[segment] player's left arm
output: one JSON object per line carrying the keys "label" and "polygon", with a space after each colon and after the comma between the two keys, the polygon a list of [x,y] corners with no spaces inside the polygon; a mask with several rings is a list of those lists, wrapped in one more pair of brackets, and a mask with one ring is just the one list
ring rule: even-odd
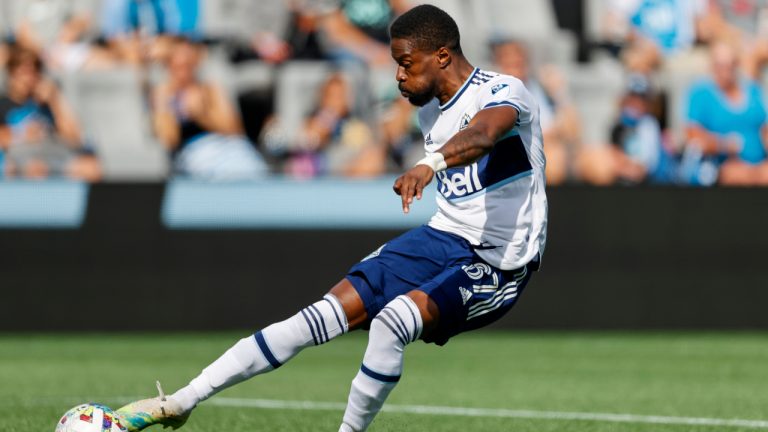
{"label": "player's left arm", "polygon": [[479,111],[470,122],[467,127],[456,134],[438,151],[430,154],[416,165],[398,178],[393,186],[394,190],[401,198],[404,213],[408,213],[414,197],[421,200],[423,190],[431,181],[437,171],[451,167],[468,165],[490,152],[497,141],[516,126],[519,114],[518,110],[510,105],[498,105],[490,108],[486,108]]}

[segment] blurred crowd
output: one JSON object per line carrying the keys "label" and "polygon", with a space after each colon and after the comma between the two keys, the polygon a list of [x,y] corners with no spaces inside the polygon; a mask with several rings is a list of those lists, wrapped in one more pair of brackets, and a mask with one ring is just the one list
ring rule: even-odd
{"label": "blurred crowd", "polygon": [[[175,175],[210,180],[246,180],[275,174],[299,178],[326,176],[369,177],[401,171],[423,156],[423,140],[414,107],[398,95],[386,32],[392,19],[417,3],[401,0],[0,0],[0,167],[5,178],[65,177],[86,180],[151,180]],[[464,51],[475,65],[521,78],[539,103],[550,184],[575,183],[597,184],[768,185],[767,136],[764,89],[768,54],[768,0],[587,0],[576,2],[513,0],[438,0],[430,2],[450,12],[459,23]],[[578,35],[558,27],[555,15],[569,12],[555,8],[583,7],[584,27]],[[577,59],[577,45],[588,54]]]}

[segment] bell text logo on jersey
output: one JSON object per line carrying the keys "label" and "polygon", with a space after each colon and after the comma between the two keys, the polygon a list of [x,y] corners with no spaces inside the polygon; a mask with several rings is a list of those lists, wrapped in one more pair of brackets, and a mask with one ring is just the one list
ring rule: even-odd
{"label": "bell text logo on jersey", "polygon": [[459,198],[483,189],[483,187],[479,179],[477,162],[462,168],[456,168],[440,171],[436,174],[439,181],[439,191],[446,199]]}

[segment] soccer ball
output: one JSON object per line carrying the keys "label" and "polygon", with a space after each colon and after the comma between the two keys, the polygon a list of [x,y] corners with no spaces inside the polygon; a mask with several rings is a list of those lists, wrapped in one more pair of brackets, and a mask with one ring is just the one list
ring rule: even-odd
{"label": "soccer ball", "polygon": [[126,432],[127,430],[122,424],[119,416],[110,408],[99,404],[89,403],[77,406],[71,409],[64,414],[56,426],[55,432]]}

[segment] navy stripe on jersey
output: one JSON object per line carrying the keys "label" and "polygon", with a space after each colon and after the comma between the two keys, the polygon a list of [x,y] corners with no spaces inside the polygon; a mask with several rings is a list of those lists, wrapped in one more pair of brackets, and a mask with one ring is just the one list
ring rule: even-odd
{"label": "navy stripe on jersey", "polygon": [[482,84],[487,82],[496,76],[496,75],[491,74],[481,70],[478,70],[474,75],[472,78],[472,83],[477,85]]}
{"label": "navy stripe on jersey", "polygon": [[276,358],[269,347],[261,331],[260,331],[253,335],[257,344],[264,356],[273,368],[276,369],[283,365]]}
{"label": "navy stripe on jersey", "polygon": [[480,109],[483,109],[501,106],[510,106],[514,108],[518,111],[518,116],[516,120],[516,126],[520,126],[520,117],[523,111],[521,109],[518,105],[510,101],[500,101],[496,102],[492,102],[487,104]]}
{"label": "navy stripe on jersey", "polygon": [[482,77],[492,78],[498,76],[498,74],[493,72],[489,72],[482,70],[480,70],[476,73],[479,75],[484,76]]}
{"label": "navy stripe on jersey", "polygon": [[361,364],[361,372],[370,377],[376,380],[387,383],[397,383],[400,379],[401,375],[394,376],[381,374],[372,370],[365,366],[365,364]]}
{"label": "navy stripe on jersey", "polygon": [[452,202],[459,202],[489,190],[491,190],[530,174],[533,170],[521,138],[517,133],[510,133],[504,138],[497,142],[491,152],[479,161],[467,166],[450,168],[437,173],[438,181],[436,185],[440,196]]}
{"label": "navy stripe on jersey", "polygon": [[469,86],[473,81],[476,75],[480,70],[479,68],[475,68],[473,72],[470,76],[452,98],[444,105],[439,107],[443,111],[448,109],[455,104],[464,92]]}

